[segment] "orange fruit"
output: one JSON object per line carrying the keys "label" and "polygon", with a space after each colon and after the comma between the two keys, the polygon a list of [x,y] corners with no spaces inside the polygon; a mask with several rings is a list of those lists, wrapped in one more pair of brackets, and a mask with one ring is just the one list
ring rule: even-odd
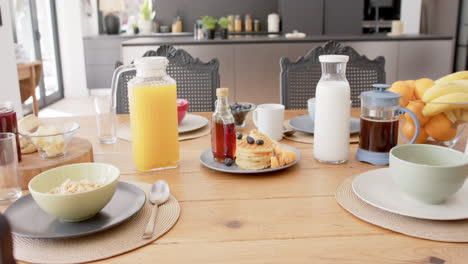
{"label": "orange fruit", "polygon": [[417,100],[422,100],[422,98],[425,92],[435,84],[434,81],[428,78],[423,78],[415,81],[415,96]]}
{"label": "orange fruit", "polygon": [[414,88],[416,87],[416,81],[414,80],[406,80],[405,82]]}
{"label": "orange fruit", "polygon": [[[408,140],[412,140],[416,131],[414,123],[406,121],[403,127],[403,133]],[[425,130],[423,126],[420,130],[419,135],[415,142],[415,144],[419,144],[423,143],[427,140],[428,136],[427,132]]]}
{"label": "orange fruit", "polygon": [[[414,90],[415,88],[411,85],[404,81],[397,81],[392,84],[392,86],[387,90],[402,95],[402,99],[409,100],[414,100]],[[405,107],[408,103],[407,101],[401,100],[400,101],[400,106],[401,106]]]}
{"label": "orange fruit", "polygon": [[[412,101],[405,107],[407,108],[413,112],[417,117],[419,121],[421,127],[425,125],[429,120],[429,117],[427,117],[423,116],[422,111],[425,105],[424,103],[416,101]],[[404,118],[408,120],[409,122],[413,123],[413,119],[411,117],[408,113],[404,113]]]}
{"label": "orange fruit", "polygon": [[426,123],[425,128],[426,131],[429,136],[436,140],[441,142],[446,141],[453,139],[456,135],[457,133],[457,129],[452,127],[453,125],[452,121],[450,121],[444,113],[440,113],[440,114],[434,116],[430,118],[430,120]]}
{"label": "orange fruit", "polygon": [[279,162],[276,156],[272,156],[271,159],[271,168],[278,168],[280,167]]}

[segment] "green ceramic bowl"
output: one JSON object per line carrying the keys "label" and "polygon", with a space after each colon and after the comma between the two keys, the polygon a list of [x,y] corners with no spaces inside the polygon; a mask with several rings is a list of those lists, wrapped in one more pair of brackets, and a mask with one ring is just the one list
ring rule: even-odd
{"label": "green ceramic bowl", "polygon": [[[28,187],[31,194],[38,205],[47,213],[65,221],[81,221],[92,217],[98,213],[111,199],[115,192],[120,174],[119,170],[115,166],[99,163],[80,163],[78,164],[67,165],[48,170],[34,177],[29,183]],[[105,184],[101,187],[90,191],[73,194],[47,194],[51,189],[59,186],[68,179],[75,181],[79,181],[83,179],[87,179],[94,182],[100,182]]]}
{"label": "green ceramic bowl", "polygon": [[449,197],[457,192],[463,185],[468,174],[468,159],[464,153],[445,147],[423,144],[409,144],[397,146],[391,149],[390,154],[390,168],[393,179],[400,187],[403,191],[411,197],[420,201],[431,204],[438,204],[442,203]]}

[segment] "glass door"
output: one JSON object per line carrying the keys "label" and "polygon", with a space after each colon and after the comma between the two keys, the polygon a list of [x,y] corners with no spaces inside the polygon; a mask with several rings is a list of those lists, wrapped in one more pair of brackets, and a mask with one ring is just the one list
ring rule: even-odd
{"label": "glass door", "polygon": [[[41,61],[43,69],[42,78],[40,84],[36,89],[36,96],[40,108],[51,104],[63,98],[63,87],[57,26],[55,0],[13,0],[13,5],[15,9],[15,37],[17,44],[22,45],[26,56],[25,60],[34,60]],[[23,105],[25,112],[32,111],[32,98],[28,98]]]}

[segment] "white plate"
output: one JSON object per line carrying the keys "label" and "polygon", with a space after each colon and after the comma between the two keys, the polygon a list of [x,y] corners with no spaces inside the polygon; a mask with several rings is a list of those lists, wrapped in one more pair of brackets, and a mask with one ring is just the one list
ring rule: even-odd
{"label": "white plate", "polygon": [[201,128],[208,124],[208,119],[204,117],[198,115],[186,114],[185,118],[182,121],[179,125],[178,130],[179,133],[183,133],[193,131]]}
{"label": "white plate", "polygon": [[432,220],[459,220],[468,218],[468,185],[467,183],[454,195],[447,200],[444,204],[438,205],[431,205],[420,202],[411,198],[401,191],[398,186],[392,179],[389,168],[384,168],[366,172],[357,176],[353,181],[352,185],[354,193],[363,201],[380,209],[397,214],[416,218]]}
{"label": "white plate", "polygon": [[131,184],[123,182],[119,182],[116,191],[111,200],[97,215],[89,219],[79,222],[70,222],[62,221],[46,213],[39,207],[30,194],[24,196],[13,203],[5,210],[3,214],[9,221],[13,234],[23,237],[36,238],[45,238],[49,239],[56,238],[66,238],[82,236],[106,230],[119,224],[125,221],[138,212],[144,205],[146,198],[145,193],[137,187]]}
{"label": "white plate", "polygon": [[230,173],[241,174],[254,174],[272,172],[282,170],[290,167],[296,164],[300,160],[301,156],[300,152],[296,149],[288,145],[282,144],[282,145],[296,153],[297,157],[293,163],[277,168],[269,168],[261,170],[249,170],[243,169],[239,167],[235,163],[231,166],[227,166],[216,161],[213,156],[211,149],[205,150],[200,156],[200,162],[208,168],[218,171]]}
{"label": "white plate", "polygon": [[[308,116],[310,115],[302,115],[294,118],[290,120],[289,125],[292,128],[297,131],[305,132],[306,133],[313,134],[314,132],[314,121]],[[352,117],[350,119],[350,134],[358,133],[360,130],[360,119],[359,119]]]}

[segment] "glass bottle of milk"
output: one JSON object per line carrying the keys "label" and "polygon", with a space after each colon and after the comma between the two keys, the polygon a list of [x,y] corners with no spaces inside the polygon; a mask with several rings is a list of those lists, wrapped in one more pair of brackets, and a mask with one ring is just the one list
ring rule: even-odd
{"label": "glass bottle of milk", "polygon": [[322,69],[322,76],[316,87],[316,97],[314,129],[314,155],[317,160],[322,163],[339,164],[347,162],[349,154],[350,122],[350,87],[345,75],[346,67],[349,57],[342,55],[321,55],[319,59]]}

